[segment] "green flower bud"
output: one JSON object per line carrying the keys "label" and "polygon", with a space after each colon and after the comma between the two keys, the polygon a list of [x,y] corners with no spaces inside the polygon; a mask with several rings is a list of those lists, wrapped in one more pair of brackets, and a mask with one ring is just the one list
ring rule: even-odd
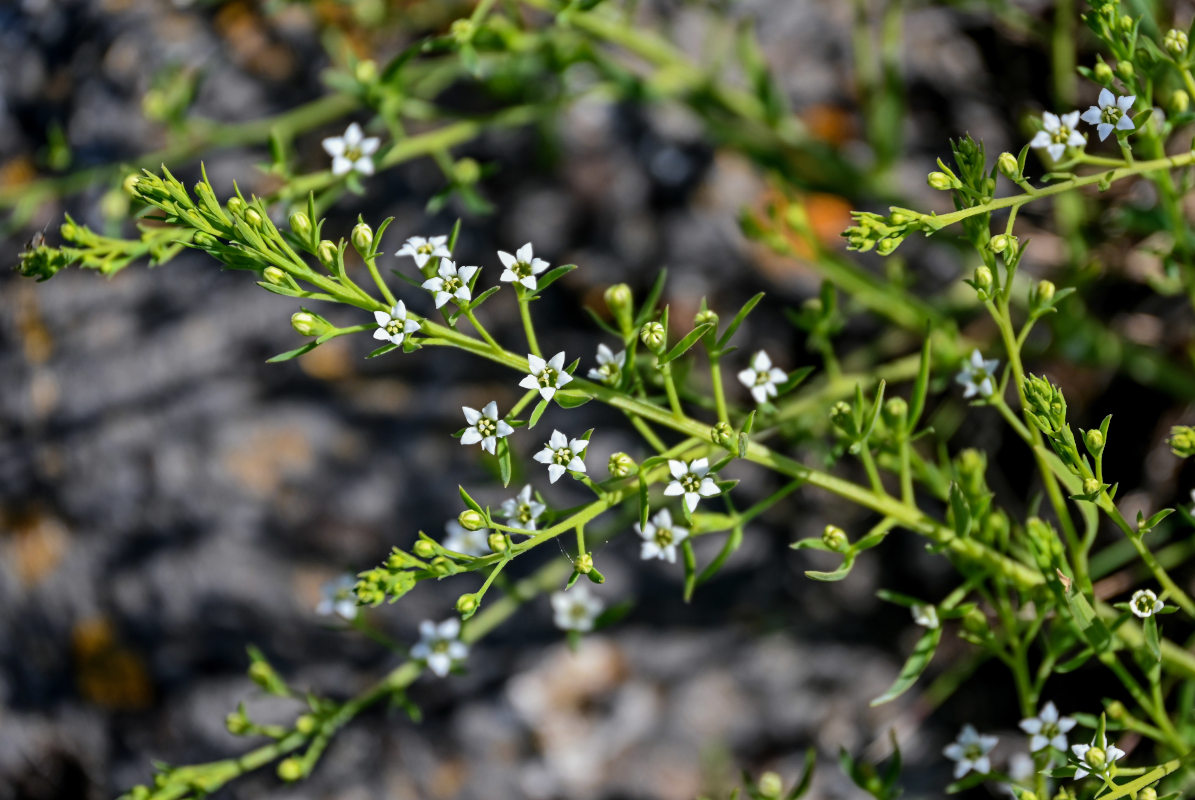
{"label": "green flower bud", "polygon": [[280,268],[271,265],[265,268],[262,273],[262,276],[265,281],[273,285],[283,286],[289,284],[289,276]]}
{"label": "green flower bud", "polygon": [[1132,63],[1128,61],[1122,61],[1117,64],[1116,72],[1126,84],[1130,82],[1135,78],[1135,70]]}
{"label": "green flower bud", "polygon": [[265,223],[260,213],[255,208],[247,208],[244,213],[244,218],[247,224],[255,228],[260,228]]}
{"label": "green flower bud", "polygon": [[1082,492],[1084,495],[1093,496],[1099,493],[1102,487],[1099,481],[1094,478],[1088,478],[1083,481],[1082,488]]}
{"label": "green flower bud", "polygon": [[1003,253],[1011,247],[1015,248],[1015,238],[1006,234],[999,234],[990,238],[988,245],[990,249],[996,253]]}
{"label": "green flower bud", "polygon": [[903,429],[907,421],[908,409],[908,404],[903,398],[895,397],[887,400],[882,410],[882,414],[886,425],[894,429]]}
{"label": "green flower bud", "polygon": [[1134,18],[1127,14],[1120,16],[1119,25],[1123,32],[1128,32],[1133,29],[1135,22]]}
{"label": "green flower bud", "polygon": [[483,529],[486,524],[485,516],[473,509],[467,509],[458,514],[458,521],[461,526],[470,531],[475,531]]}
{"label": "green flower bud", "polygon": [[329,240],[322,240],[317,247],[317,256],[321,264],[326,268],[331,270],[337,261],[339,251],[337,246]]}
{"label": "green flower bud", "polygon": [[834,525],[827,525],[824,530],[822,536],[822,541],[831,551],[840,553],[846,551],[849,546],[849,540],[846,533],[840,528]]}
{"label": "green flower bud", "polygon": [[662,324],[656,320],[643,325],[640,331],[640,338],[644,345],[650,350],[657,353],[662,350],[666,342],[666,332]]}
{"label": "green flower bud", "polygon": [[1112,69],[1108,64],[1101,60],[1097,62],[1092,71],[1097,82],[1106,85],[1111,83],[1115,77]]}
{"label": "green flower bud", "polygon": [[455,567],[451,561],[444,556],[437,556],[429,562],[428,569],[437,576],[442,577],[456,573]]}
{"label": "green flower bud", "polygon": [[605,301],[616,321],[620,332],[625,336],[631,332],[633,321],[633,296],[632,291],[626,283],[613,284],[605,290],[604,297]]}
{"label": "green flower bud", "polygon": [[1146,787],[1138,791],[1135,796],[1136,800],[1157,800],[1157,791],[1152,787]]}
{"label": "green flower bud", "polygon": [[935,171],[927,174],[927,182],[930,187],[936,190],[944,191],[954,189],[958,181],[945,173],[939,171]]}
{"label": "green flower bud", "polygon": [[634,459],[625,452],[616,452],[610,456],[608,464],[608,471],[612,478],[624,478],[630,475],[637,469],[637,465]]}
{"label": "green flower bud", "polygon": [[1021,176],[1021,170],[1016,156],[1009,152],[1002,152],[997,160],[998,170],[1007,177],[1011,179],[1019,179]]}
{"label": "green flower bud", "polygon": [[848,435],[853,435],[855,431],[854,413],[851,407],[846,401],[838,401],[832,407],[830,411],[830,418],[832,423],[840,430]]}
{"label": "green flower bud", "polygon": [[315,731],[317,727],[317,719],[311,714],[302,714],[296,719],[294,727],[296,731],[305,735],[309,735]]}
{"label": "green flower bud", "polygon": [[1106,753],[1103,748],[1095,747],[1091,747],[1086,753],[1083,760],[1097,771],[1101,769],[1106,764]]}
{"label": "green flower bud", "polygon": [[306,213],[300,211],[296,211],[289,216],[289,224],[293,233],[301,239],[306,240],[310,238],[312,233],[312,227],[311,222]]}
{"label": "green flower bud", "polygon": [[770,771],[764,773],[760,778],[758,784],[758,791],[761,796],[770,800],[780,797],[783,791],[783,782],[781,776],[775,772]]}
{"label": "green flower bud", "polygon": [[477,183],[481,177],[481,168],[477,161],[471,158],[461,158],[454,166],[453,173],[456,181],[461,184],[470,185]]}
{"label": "green flower bud", "polygon": [[581,553],[574,561],[574,567],[576,571],[581,574],[587,574],[593,570],[594,566],[592,555],[588,553]]}
{"label": "green flower bud", "polygon": [[235,711],[230,713],[226,716],[225,723],[226,728],[230,734],[239,736],[244,735],[250,731],[252,726],[241,707]]}
{"label": "green flower bud", "polygon": [[363,255],[367,255],[371,252],[373,244],[373,232],[371,228],[368,224],[361,222],[354,227],[351,236],[351,241],[356,250]]}
{"label": "green flower bud", "polygon": [[899,246],[903,241],[903,237],[889,237],[881,240],[877,243],[875,249],[877,254],[883,256],[891,255]]}
{"label": "green flower bud", "polygon": [[719,317],[717,313],[711,309],[706,308],[698,311],[694,318],[694,327],[706,324],[712,324],[715,331],[719,321]]}
{"label": "green flower bud", "polygon": [[357,63],[354,70],[354,76],[359,83],[368,84],[375,82],[378,76],[377,63],[371,59],[365,59]]}
{"label": "green flower bud", "polygon": [[292,314],[291,321],[292,326],[296,332],[303,336],[312,337],[318,337],[329,331],[331,327],[325,320],[309,312],[301,311]]}
{"label": "green flower bud", "polygon": [[471,19],[467,18],[461,18],[454,21],[450,27],[450,34],[455,41],[459,44],[463,44],[469,42],[473,37],[475,33],[475,26]]}
{"label": "green flower bud", "polygon": [[1169,110],[1174,114],[1181,114],[1187,112],[1190,106],[1190,95],[1185,91],[1180,89],[1173,92],[1170,97],[1169,104]]}
{"label": "green flower bud", "polygon": [[304,771],[302,763],[297,757],[288,757],[279,763],[277,770],[277,774],[280,779],[286,782],[294,782],[304,778]]}
{"label": "green flower bud", "polygon": [[1108,717],[1115,720],[1125,719],[1127,716],[1127,709],[1122,702],[1118,700],[1114,700],[1107,705],[1106,712]]}
{"label": "green flower bud", "polygon": [[193,236],[192,241],[196,246],[206,249],[214,248],[218,244],[218,240],[216,238],[205,232],[200,231]]}
{"label": "green flower bud", "polygon": [[1105,440],[1103,435],[1099,429],[1091,429],[1085,432],[1084,440],[1087,450],[1094,456],[1098,456],[1102,451],[1105,445]]}
{"label": "green flower bud", "polygon": [[1056,291],[1055,285],[1050,280],[1042,280],[1031,290],[1030,297],[1030,306],[1032,310],[1037,310],[1049,307],[1051,304]]}
{"label": "green flower bud", "polygon": [[1179,29],[1171,29],[1165,35],[1163,41],[1163,46],[1165,50],[1175,56],[1179,56],[1186,52],[1189,42],[1187,33]]}
{"label": "green flower bud", "polygon": [[492,552],[497,553],[504,553],[508,548],[508,539],[504,534],[496,532],[489,535],[487,541]]}
{"label": "green flower bud", "polygon": [[235,216],[241,216],[245,210],[245,202],[238,196],[233,196],[227,201],[226,206],[229,212]]}
{"label": "green flower bud", "polygon": [[990,628],[989,623],[984,613],[977,608],[973,607],[967,611],[962,620],[964,630],[972,635],[981,639],[986,638],[990,633]]}
{"label": "green flower bud", "polygon": [[736,432],[729,422],[724,421],[720,421],[713,426],[710,433],[711,441],[724,446],[728,446],[733,440]]}
{"label": "green flower bud", "polygon": [[467,615],[473,613],[478,608],[478,600],[475,594],[462,594],[457,600],[455,606],[457,612],[463,615]]}
{"label": "green flower bud", "polygon": [[254,660],[250,665],[248,672],[249,678],[256,684],[263,689],[272,693],[279,687],[282,683],[280,678],[269,663],[262,660]]}
{"label": "green flower bud", "polygon": [[419,539],[413,546],[414,555],[422,559],[432,559],[437,553],[437,549],[433,543],[424,539]]}
{"label": "green flower bud", "polygon": [[1181,425],[1171,427],[1168,444],[1173,454],[1181,458],[1188,458],[1195,454],[1195,428]]}
{"label": "green flower bud", "polygon": [[976,268],[973,279],[974,284],[980,299],[985,300],[991,297],[994,281],[994,277],[990,268],[985,265],[982,265]]}
{"label": "green flower bud", "polygon": [[122,190],[131,196],[137,196],[136,188],[141,176],[135,174],[131,174],[126,176],[122,183]]}

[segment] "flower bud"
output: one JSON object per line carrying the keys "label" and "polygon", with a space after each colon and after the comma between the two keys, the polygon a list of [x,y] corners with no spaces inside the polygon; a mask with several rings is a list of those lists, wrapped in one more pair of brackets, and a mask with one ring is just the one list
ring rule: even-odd
{"label": "flower bud", "polygon": [[260,228],[264,224],[264,220],[258,211],[253,208],[247,208],[244,213],[244,218],[247,224],[254,228]]}
{"label": "flower bud", "polygon": [[455,607],[458,613],[465,615],[472,614],[478,608],[478,600],[475,594],[462,594],[456,602]]}
{"label": "flower bud", "polygon": [[719,317],[717,313],[711,309],[706,308],[699,311],[695,314],[694,321],[694,326],[700,326],[706,324],[712,324],[716,330],[719,321]]}
{"label": "flower bud", "polygon": [[1146,787],[1138,791],[1135,796],[1136,800],[1157,800],[1157,792],[1151,785],[1150,787]]}
{"label": "flower bud", "polygon": [[303,311],[292,314],[291,321],[292,326],[296,332],[303,336],[312,337],[318,337],[329,331],[331,326],[323,319],[309,312]]}
{"label": "flower bud", "polygon": [[1189,43],[1187,33],[1179,29],[1171,29],[1164,35],[1163,44],[1165,50],[1175,56],[1179,56],[1186,52]]}
{"label": "flower bud", "polygon": [[1122,61],[1117,64],[1116,72],[1124,82],[1129,83],[1135,76],[1135,69],[1130,61]]}
{"label": "flower bud", "polygon": [[354,69],[354,76],[359,83],[367,84],[376,81],[378,76],[377,63],[371,59],[365,59],[357,63]]}
{"label": "flower bud", "polygon": [[1031,292],[1030,301],[1030,305],[1031,309],[1039,309],[1049,307],[1054,297],[1056,290],[1055,284],[1048,280],[1040,280]]}
{"label": "flower bud", "polygon": [[132,196],[136,196],[136,188],[141,176],[134,174],[130,174],[122,181],[122,189],[128,194]]}
{"label": "flower bud", "polygon": [[1021,170],[1017,158],[1011,153],[1006,151],[1000,154],[997,160],[998,169],[1002,174],[1011,179],[1021,178]]}
{"label": "flower bud", "polygon": [[496,532],[489,535],[487,542],[492,552],[497,553],[502,553],[506,551],[508,547],[508,539],[503,533]]}
{"label": "flower bud", "polygon": [[453,171],[454,178],[459,184],[470,185],[477,183],[481,177],[481,168],[477,161],[471,158],[462,158],[455,163]]}
{"label": "flower bud", "polygon": [[285,782],[294,782],[303,778],[304,769],[302,763],[297,757],[288,757],[279,763],[277,770],[278,777]]}
{"label": "flower bud", "polygon": [[452,562],[444,556],[437,556],[429,562],[429,569],[435,576],[442,577],[453,574],[456,570]]}
{"label": "flower bud", "polygon": [[735,431],[728,421],[720,421],[712,427],[710,435],[713,442],[725,446],[729,446],[735,435]]}
{"label": "flower bud", "polygon": [[1083,481],[1082,488],[1083,495],[1093,496],[1100,492],[1102,487],[1099,481],[1093,477],[1089,477]]}
{"label": "flower bud", "polygon": [[480,530],[485,527],[486,522],[484,516],[479,512],[473,509],[466,509],[458,515],[458,523],[467,530],[472,531]]}
{"label": "flower bud", "polygon": [[883,256],[891,255],[899,246],[903,242],[903,238],[899,237],[889,237],[880,240],[876,245],[875,250],[878,255]]}
{"label": "flower bud", "polygon": [[213,236],[203,231],[199,231],[193,236],[192,241],[196,246],[206,249],[214,247],[218,244],[218,240]]}
{"label": "flower bud", "polygon": [[1099,747],[1091,747],[1086,753],[1083,760],[1097,771],[1101,769],[1106,764],[1106,753],[1104,749]]}
{"label": "flower bud", "polygon": [[885,424],[894,429],[903,429],[907,420],[908,410],[908,404],[902,397],[895,397],[888,400],[883,407],[882,412]]}
{"label": "flower bud", "polygon": [[982,639],[987,637],[990,633],[990,627],[987,619],[983,612],[973,606],[964,615],[962,621],[964,630],[973,635]]}
{"label": "flower bud", "polygon": [[280,268],[271,265],[262,270],[262,278],[268,283],[279,286],[287,285],[289,276]]}
{"label": "flower bud", "polygon": [[1190,95],[1185,91],[1180,89],[1173,92],[1170,97],[1168,105],[1169,109],[1172,114],[1181,114],[1187,112],[1190,106]]}
{"label": "flower bud", "polygon": [[1110,66],[1100,59],[1096,64],[1093,70],[1094,77],[1098,83],[1106,85],[1111,83],[1114,79],[1114,75]]}
{"label": "flower bud", "polygon": [[1131,15],[1125,14],[1119,18],[1119,25],[1122,31],[1127,32],[1131,31],[1136,23],[1134,19]]}
{"label": "flower bud", "polygon": [[780,797],[783,791],[783,784],[781,776],[775,772],[770,771],[764,773],[760,778],[758,784],[758,791],[761,797],[771,800]]}
{"label": "flower bud", "polygon": [[230,734],[239,736],[248,733],[252,727],[242,708],[239,708],[235,711],[230,713],[226,716],[225,723],[226,728]]}
{"label": "flower bud", "polygon": [[854,423],[854,415],[851,407],[846,401],[837,401],[832,407],[830,411],[830,418],[832,423],[843,432],[849,435],[853,435],[855,426]]}
{"label": "flower bud", "polygon": [[296,211],[289,216],[289,224],[293,233],[301,239],[306,240],[310,238],[312,233],[312,225],[306,213],[300,211]]}
{"label": "flower bud", "polygon": [[329,240],[322,240],[317,247],[317,256],[321,264],[331,271],[339,255],[338,247]]}
{"label": "flower bud", "polygon": [[1106,712],[1108,717],[1114,720],[1121,720],[1127,718],[1127,709],[1122,702],[1118,700],[1114,700],[1107,705]]}
{"label": "flower bud", "polygon": [[637,465],[634,459],[625,452],[616,452],[610,456],[608,464],[608,471],[612,478],[625,478],[637,469]]}
{"label": "flower bud", "polygon": [[299,716],[295,722],[295,730],[305,735],[313,733],[317,727],[317,721],[314,715],[305,713]]}
{"label": "flower bud", "polygon": [[996,253],[1003,253],[1016,243],[1014,238],[1006,234],[999,234],[990,238],[988,245],[991,250]]}
{"label": "flower bud", "polygon": [[373,244],[373,232],[370,226],[363,222],[359,222],[353,229],[351,236],[352,245],[364,256],[371,252]]}
{"label": "flower bud", "polygon": [[593,570],[594,566],[592,555],[588,553],[581,553],[574,561],[574,567],[577,573],[586,574]]}
{"label": "flower bud", "polygon": [[834,525],[827,525],[824,530],[822,536],[822,541],[831,551],[840,553],[845,551],[849,546],[849,540],[845,532],[840,528]]}
{"label": "flower bud", "polygon": [[437,549],[433,543],[424,539],[418,539],[412,548],[415,555],[422,559],[432,559],[437,553]]}
{"label": "flower bud", "polygon": [[248,671],[248,675],[251,680],[260,687],[268,692],[275,693],[278,688],[283,685],[281,679],[277,674],[269,663],[263,660],[254,660],[250,665]]}
{"label": "flower bud", "polygon": [[640,331],[640,339],[647,348],[653,352],[658,352],[663,349],[666,342],[666,332],[662,324],[657,321],[652,321],[644,324]]}
{"label": "flower bud", "polygon": [[1084,434],[1084,439],[1087,450],[1094,456],[1098,456],[1103,450],[1105,443],[1104,436],[1100,430],[1096,429],[1090,429]]}
{"label": "flower bud", "polygon": [[974,285],[981,300],[990,299],[994,282],[994,277],[990,268],[985,265],[982,265],[976,268],[973,279]]}
{"label": "flower bud", "polygon": [[632,325],[633,303],[633,295],[629,286],[625,283],[613,284],[605,290],[604,297],[606,303],[618,324],[619,330],[625,335],[629,334]]}
{"label": "flower bud", "polygon": [[1188,426],[1172,426],[1168,443],[1173,454],[1181,458],[1188,458],[1195,454],[1195,428]]}
{"label": "flower bud", "polygon": [[450,34],[454,40],[460,44],[468,43],[472,38],[476,30],[475,25],[470,18],[460,18],[452,22],[450,29]]}
{"label": "flower bud", "polygon": [[936,190],[944,191],[956,188],[957,179],[953,179],[944,172],[935,171],[927,174],[927,182],[930,187]]}

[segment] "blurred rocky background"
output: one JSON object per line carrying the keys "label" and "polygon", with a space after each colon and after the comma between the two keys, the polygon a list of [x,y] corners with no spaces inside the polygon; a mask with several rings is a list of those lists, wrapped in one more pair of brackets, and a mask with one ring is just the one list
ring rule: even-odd
{"label": "blurred rocky background", "polygon": [[[509,495],[486,464],[453,440],[462,405],[512,404],[519,394],[512,376],[438,350],[366,360],[367,336],[338,338],[299,360],[267,366],[265,358],[298,345],[288,319],[296,306],[190,252],[161,269],[129,268],[110,279],[69,270],[43,285],[0,271],[0,800],[106,798],[150,777],[152,759],[180,765],[235,755],[247,746],[224,730],[224,716],[243,700],[256,720],[291,720],[297,707],[261,695],[245,677],[247,645],[256,644],[295,685],[340,698],[360,690],[397,664],[400,656],[314,611],[322,582],[378,564],[392,545],[409,546],[420,528],[436,536],[459,511],[458,482],[494,505]],[[831,522],[857,532],[870,520],[819,492],[800,491],[756,524],[722,573],[684,604],[678,567],[637,561],[637,545],[624,535],[597,552],[606,602],[636,601],[628,617],[569,652],[542,599],[472,650],[464,678],[419,680],[409,694],[425,715],[417,725],[398,709],[370,711],[337,737],[310,781],[286,788],[267,769],[220,792],[218,798],[690,798],[702,792],[725,796],[741,768],[796,777],[806,747],[820,752],[813,797],[861,797],[834,764],[840,747],[871,761],[887,757],[889,728],[901,739],[909,794],[934,797],[950,778],[941,750],[965,720],[1002,733],[1007,754],[1024,747],[1006,710],[1012,687],[995,671],[990,689],[952,709],[914,691],[898,703],[871,710],[917,636],[907,613],[874,599],[877,584],[935,596],[950,574],[911,537],[897,534],[841,584],[812,584],[801,572],[824,565],[787,547]],[[394,215],[384,248],[392,253],[407,235],[444,233],[463,214],[459,261],[484,265],[483,281],[497,279],[497,251],[530,242],[549,262],[581,265],[535,308],[544,338],[588,364],[601,334],[576,308],[601,308],[601,290],[619,280],[642,290],[667,266],[673,319],[689,320],[703,295],[726,315],[761,288],[770,296],[741,333],[742,355],[764,346],[786,370],[816,361],[781,312],[816,294],[819,278],[809,267],[750,245],[739,232],[736,215],[768,192],[764,177],[740,155],[712,147],[699,120],[679,107],[592,102],[579,103],[546,127],[489,133],[457,150],[496,170],[481,183],[494,214],[472,215],[455,203],[429,216],[425,202],[443,188],[443,175],[428,159],[377,175],[330,210],[332,236],[346,236],[359,212],[374,221]],[[220,121],[258,119],[320,96],[327,58],[321,31],[337,26],[382,62],[413,35],[445,25],[469,6],[438,2],[189,3],[160,0],[15,0],[0,6],[0,190],[30,186],[41,175],[119,162],[163,146],[165,130],[143,114],[143,99],[165,69],[201,71],[195,113]],[[911,157],[896,168],[902,190],[932,204],[923,176],[959,132],[985,137],[990,154],[1023,141],[1009,110],[1048,103],[1033,75],[1046,64],[1042,45],[1022,29],[993,22],[988,5],[961,3],[908,9],[903,63],[912,103],[905,127]],[[868,160],[856,119],[849,4],[835,0],[682,3],[642,2],[644,20],[696,55],[718,16],[754,20],[766,55],[805,122],[853,159]],[[40,206],[3,241],[6,267],[34,234],[53,240],[64,211],[99,230],[121,201],[118,175]],[[370,624],[400,643],[413,643],[420,620],[445,618],[473,577],[422,585],[399,604],[365,612]],[[549,410],[541,429],[598,427],[589,461],[597,469],[615,449],[643,453],[618,416],[591,407]],[[218,191],[269,192],[262,149],[225,148],[204,157]],[[919,280],[939,288],[972,266],[928,249],[917,265]],[[811,207],[828,242],[847,224],[848,200],[825,194]],[[484,308],[500,340],[521,341],[517,315],[498,298]],[[344,120],[295,142],[307,169],[324,168],[319,137],[340,133]],[[558,507],[582,500],[577,488],[527,476]],[[776,489],[769,476],[739,468],[744,499]],[[874,336],[878,322],[864,317],[848,326],[843,346]],[[949,636],[937,657],[947,664],[967,655]],[[328,314],[338,324],[364,322],[339,307]],[[1015,11],[1031,22],[1046,12],[1023,2]],[[997,437],[977,431],[967,439],[998,450]],[[197,163],[170,165],[183,178],[197,177]],[[710,558],[721,542],[703,541],[698,557]],[[549,545],[540,559],[566,557]]]}

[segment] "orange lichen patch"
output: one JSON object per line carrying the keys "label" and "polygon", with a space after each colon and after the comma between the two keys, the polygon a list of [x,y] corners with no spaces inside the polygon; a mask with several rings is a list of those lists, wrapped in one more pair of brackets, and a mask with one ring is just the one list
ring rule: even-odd
{"label": "orange lichen patch", "polygon": [[77,623],[72,632],[72,651],[75,667],[77,686],[81,695],[90,702],[103,707],[116,710],[133,710],[146,708],[152,703],[153,693],[147,668],[142,658],[136,653],[120,644],[112,624],[104,618],[94,618]]}
{"label": "orange lichen patch", "polygon": [[250,71],[271,80],[283,80],[292,75],[295,69],[295,59],[290,49],[271,40],[263,20],[249,4],[239,1],[221,6],[214,19],[216,29],[229,45],[235,61]]}
{"label": "orange lichen patch", "polygon": [[803,111],[800,116],[812,136],[833,145],[838,146],[856,137],[857,126],[855,115],[843,109],[827,105],[814,105]]}
{"label": "orange lichen patch", "polygon": [[284,478],[310,469],[313,459],[311,443],[304,430],[297,426],[280,426],[253,432],[230,448],[224,459],[225,469],[244,489],[260,496],[270,495],[280,487]]}
{"label": "orange lichen patch", "polygon": [[0,164],[0,188],[10,188],[27,184],[33,181],[38,175],[33,161],[27,156],[18,156]]}
{"label": "orange lichen patch", "polygon": [[356,374],[357,357],[345,341],[349,336],[330,340],[296,360],[301,370],[313,378],[330,381],[348,378]]}
{"label": "orange lichen patch", "polygon": [[17,577],[26,585],[35,584],[53,572],[61,562],[67,551],[70,536],[65,526],[57,519],[37,511],[32,511],[4,521],[4,528],[11,534],[7,544],[7,554],[6,561],[14,567]]}

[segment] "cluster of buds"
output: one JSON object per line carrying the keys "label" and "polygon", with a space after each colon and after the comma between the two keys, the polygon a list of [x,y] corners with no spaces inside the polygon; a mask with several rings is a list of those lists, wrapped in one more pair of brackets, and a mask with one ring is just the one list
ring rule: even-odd
{"label": "cluster of buds", "polygon": [[[912,210],[892,207],[888,216],[884,216],[869,212],[851,212],[856,224],[846,229],[843,234],[848,243],[848,249],[864,252],[874,249],[879,254],[885,256],[894,252],[907,236],[926,227],[931,217]],[[931,176],[940,174],[945,177],[945,173],[932,173]]]}
{"label": "cluster of buds", "polygon": [[1181,458],[1188,458],[1195,455],[1195,427],[1180,425],[1172,426],[1167,442],[1173,454]]}

